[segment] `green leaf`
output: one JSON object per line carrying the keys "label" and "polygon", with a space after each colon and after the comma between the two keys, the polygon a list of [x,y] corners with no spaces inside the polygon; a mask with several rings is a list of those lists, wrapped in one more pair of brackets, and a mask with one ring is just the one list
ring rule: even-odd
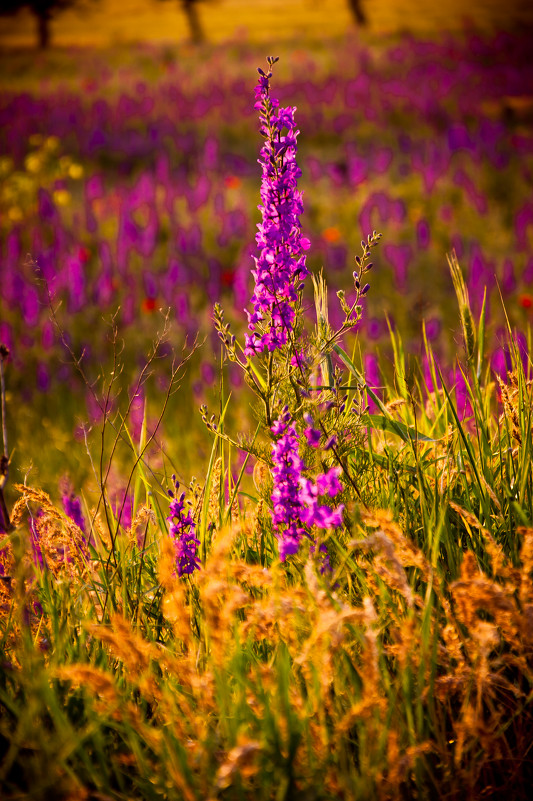
{"label": "green leaf", "polygon": [[385,431],[396,434],[406,443],[416,440],[427,442],[436,442],[437,440],[431,438],[419,432],[413,428],[400,421],[393,420],[390,416],[374,414],[366,414],[363,419],[368,420],[370,427],[376,430]]}
{"label": "green leaf", "polygon": [[376,415],[370,414],[366,415],[370,426],[377,430],[388,431],[397,435],[405,442],[416,440],[431,442],[438,441],[422,434],[403,423],[394,420],[381,400],[368,385],[363,376],[343,349],[338,345],[334,345],[333,348],[341,360],[355,378],[359,386],[364,389],[381,411],[383,415]]}

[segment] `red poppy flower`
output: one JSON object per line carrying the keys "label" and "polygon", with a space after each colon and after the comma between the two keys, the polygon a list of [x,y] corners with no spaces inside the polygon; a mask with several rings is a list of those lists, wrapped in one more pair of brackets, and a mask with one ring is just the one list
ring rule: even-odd
{"label": "red poppy flower", "polygon": [[329,227],[322,231],[322,237],[326,242],[331,243],[335,243],[340,239],[341,235],[339,230],[335,227]]}
{"label": "red poppy flower", "polygon": [[80,246],[78,250],[78,258],[81,263],[85,263],[89,260],[90,256],[90,251],[86,248],[82,246]]}
{"label": "red poppy flower", "polygon": [[224,287],[230,287],[234,284],[235,274],[234,270],[229,269],[221,271],[221,282]]}
{"label": "red poppy flower", "polygon": [[225,178],[225,184],[227,188],[232,189],[236,189],[240,187],[241,183],[241,179],[238,176],[230,175]]}

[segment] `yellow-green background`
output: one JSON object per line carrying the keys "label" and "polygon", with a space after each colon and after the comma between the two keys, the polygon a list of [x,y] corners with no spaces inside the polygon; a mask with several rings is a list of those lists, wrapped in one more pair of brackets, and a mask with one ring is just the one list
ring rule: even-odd
{"label": "yellow-green background", "polygon": [[[200,3],[199,11],[207,37],[214,42],[237,37],[274,40],[299,35],[306,36],[339,35],[353,25],[346,0],[215,0]],[[53,40],[56,45],[106,45],[138,41],[168,42],[187,38],[186,21],[179,0],[160,2],[152,0],[84,0],[78,8],[57,15],[52,28]],[[362,0],[369,19],[371,33],[379,34],[407,30],[425,34],[460,29],[467,21],[487,30],[517,24],[533,24],[533,2],[529,0],[453,0]],[[20,12],[16,17],[0,18],[0,45],[27,46],[34,42],[34,21],[29,12]]]}

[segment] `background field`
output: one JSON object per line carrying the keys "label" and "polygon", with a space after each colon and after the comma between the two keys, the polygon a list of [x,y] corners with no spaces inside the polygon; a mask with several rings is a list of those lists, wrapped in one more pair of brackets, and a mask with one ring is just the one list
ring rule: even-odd
{"label": "background field", "polygon": [[[29,16],[1,20],[4,48],[0,53],[2,134],[2,240],[3,266],[2,333],[13,351],[8,384],[15,474],[19,479],[30,470],[50,490],[58,471],[75,475],[77,485],[89,481],[81,427],[99,416],[51,320],[43,277],[56,282],[59,321],[76,356],[85,353],[86,380],[94,387],[112,368],[107,321],[120,305],[119,335],[125,339],[123,389],[130,393],[142,358],[161,326],[159,310],[171,306],[173,347],[180,348],[198,332],[203,344],[185,374],[183,391],[172,399],[164,436],[184,479],[205,460],[210,441],[197,416],[199,402],[218,403],[218,347],[210,319],[212,304],[220,298],[238,328],[250,293],[254,230],[258,217],[257,125],[251,101],[255,70],[270,50],[281,57],[276,77],[281,100],[297,106],[306,213],[301,221],[313,244],[308,260],[313,271],[326,270],[334,310],[336,289],[350,290],[353,261],[361,238],[377,227],[384,235],[359,336],[360,355],[376,386],[382,384],[376,362],[381,352],[382,371],[390,364],[389,323],[402,332],[408,354],[421,357],[423,320],[441,361],[451,373],[458,341],[456,307],[445,257],[454,247],[467,274],[475,310],[480,308],[484,287],[488,287],[490,358],[499,370],[506,360],[502,290],[511,324],[523,330],[531,315],[530,204],[532,93],[528,30],[523,25],[529,4],[506,6],[504,34],[501,3],[469,4],[466,18],[462,4],[367,3],[371,26],[363,31],[353,28],[344,2],[238,3],[234,0],[199,6],[209,41],[199,49],[188,44],[183,16],[175,3],[121,3],[109,1],[56,17],[52,48],[44,54],[33,51]],[[30,453],[35,424],[53,445],[48,453]],[[244,399],[241,378],[229,373],[225,384]],[[244,400],[240,422],[249,425],[248,402]],[[152,390],[148,403],[158,400],[160,389]],[[415,381],[415,358],[408,372]],[[187,444],[179,435],[186,423]]]}
{"label": "background field", "polygon": [[[346,0],[215,0],[200,4],[200,14],[208,39],[213,42],[239,38],[248,40],[277,43],[281,39],[296,37],[313,39],[344,34],[353,23]],[[57,45],[88,45],[105,46],[147,41],[169,43],[185,39],[188,35],[184,17],[177,1],[159,2],[147,0],[100,0],[92,4],[87,2],[82,9],[61,14],[54,23],[53,34]],[[513,0],[505,4],[496,0],[448,0],[440,4],[425,0],[368,0],[362,4],[368,16],[370,32],[375,36],[402,31],[411,31],[423,35],[441,33],[446,30],[460,31],[466,22],[485,30],[501,29],[516,24],[532,24],[533,11],[528,0]],[[34,23],[29,14],[25,12],[13,20],[0,19],[0,43],[26,46],[32,43]]]}

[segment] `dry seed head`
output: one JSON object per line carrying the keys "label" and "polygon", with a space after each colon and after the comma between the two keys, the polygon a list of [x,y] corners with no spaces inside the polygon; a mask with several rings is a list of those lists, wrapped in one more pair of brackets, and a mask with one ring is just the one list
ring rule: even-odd
{"label": "dry seed head", "polygon": [[59,517],[54,514],[49,514],[49,508],[42,515],[33,518],[33,524],[38,536],[38,545],[42,553],[47,566],[56,578],[66,575],[73,579],[77,577],[85,578],[88,565],[86,548],[82,533],[76,525],[67,519]]}
{"label": "dry seed head", "polygon": [[[414,598],[402,562],[399,558],[395,544],[385,532],[380,530],[374,534],[362,540],[354,540],[349,543],[349,547],[355,549],[375,552],[372,563],[375,571],[389,587],[399,592],[405,599],[410,609],[414,604]],[[413,559],[423,565],[424,561],[419,559],[416,551],[411,554],[407,548],[404,554],[407,558],[408,563],[413,563]]]}
{"label": "dry seed head", "polygon": [[467,359],[470,359],[474,354],[477,338],[472,314],[469,301],[468,291],[455,252],[446,256],[450,270],[455,291],[457,296],[463,333],[464,343]]}
{"label": "dry seed head", "polygon": [[41,507],[44,513],[50,517],[57,520],[62,520],[63,517],[53,504],[48,494],[41,490],[34,489],[25,485],[15,484],[15,489],[20,492],[22,496],[21,500],[25,503],[34,503]]}
{"label": "dry seed head", "polygon": [[186,590],[183,581],[176,575],[175,552],[174,543],[170,537],[164,537],[161,541],[161,551],[158,563],[158,577],[164,590],[163,605],[163,614],[173,627],[174,634],[185,646],[190,646],[192,642],[192,634],[190,622],[190,612],[187,603]]}
{"label": "dry seed head", "polygon": [[250,533],[251,543],[259,541],[262,533],[262,522],[265,506],[265,502],[263,498],[260,498],[258,503],[255,508],[250,527]]}
{"label": "dry seed head", "polygon": [[522,546],[520,552],[521,563],[520,580],[520,589],[519,594],[520,602],[522,606],[533,604],[533,584],[532,580],[533,564],[533,528],[519,527],[516,532],[522,537]]}
{"label": "dry seed head", "polygon": [[121,700],[117,693],[117,689],[111,675],[99,668],[85,664],[71,664],[57,667],[53,672],[56,678],[70,682],[73,687],[85,689],[93,699],[94,708],[97,713],[112,716],[121,704]]}
{"label": "dry seed head", "polygon": [[231,519],[234,524],[238,523],[240,519],[240,507],[238,495],[236,494],[233,500],[231,507]]}
{"label": "dry seed head", "polygon": [[513,598],[514,587],[506,587],[487,578],[478,568],[475,558],[471,552],[466,552],[463,558],[460,579],[450,585],[458,619],[467,626],[472,636],[479,621],[478,610],[484,610],[489,613],[507,641],[512,642],[519,634],[521,623],[516,604]]}
{"label": "dry seed head", "polygon": [[218,528],[220,515],[220,494],[222,467],[222,458],[218,457],[214,465],[212,475],[211,488],[208,505],[208,516],[210,521],[215,524],[215,529]]}
{"label": "dry seed head", "polygon": [[222,658],[225,654],[233,651],[236,643],[232,631],[240,623],[237,612],[249,603],[249,596],[237,585],[216,577],[204,574],[199,584],[203,610],[205,630],[208,635],[211,648],[216,658]]}
{"label": "dry seed head", "polygon": [[271,571],[258,565],[250,565],[241,561],[232,561],[228,563],[228,573],[238,582],[244,584],[249,588],[260,589],[266,588],[271,586],[273,582],[273,577]]}
{"label": "dry seed head", "polygon": [[486,549],[491,558],[493,571],[495,575],[500,575],[504,576],[511,575],[513,571],[508,564],[508,560],[502,548],[494,539],[490,533],[480,522],[475,515],[452,501],[449,501],[449,505],[463,520],[465,524],[471,528],[478,529],[484,540]]}
{"label": "dry seed head", "polygon": [[237,775],[246,781],[254,775],[258,769],[255,763],[256,756],[260,752],[261,748],[259,742],[247,739],[241,736],[238,740],[238,745],[229,752],[217,772],[216,783],[216,787],[218,791],[229,788],[234,782]]}
{"label": "dry seed head", "polygon": [[12,509],[11,516],[11,523],[14,528],[18,527],[22,521],[27,508],[25,499],[23,496],[18,498],[14,505]]}
{"label": "dry seed head", "polygon": [[498,376],[497,379],[500,390],[503,407],[503,417],[508,419],[511,424],[511,435],[520,443],[522,443],[518,405],[519,399],[519,392],[517,386],[517,381],[513,374],[508,374],[513,389]]}
{"label": "dry seed head", "polygon": [[103,524],[100,518],[96,517],[96,513],[93,509],[91,513],[92,530],[95,537],[96,544],[99,549],[108,552],[111,550],[112,544],[109,530]]}
{"label": "dry seed head", "polygon": [[125,666],[134,676],[148,669],[151,658],[157,658],[158,654],[157,649],[150,643],[134,632],[129,622],[122,615],[115,614],[111,619],[109,627],[99,624],[87,624],[87,630],[101,641],[108,644],[113,654],[123,662]]}
{"label": "dry seed head", "polygon": [[219,532],[216,541],[212,545],[211,551],[204,570],[198,575],[201,582],[205,577],[222,573],[227,573],[230,565],[230,553],[236,538],[240,534],[240,529],[238,525],[230,525]]}
{"label": "dry seed head", "polygon": [[397,398],[390,401],[386,404],[386,408],[388,412],[392,414],[392,413],[401,408],[405,405],[406,401],[402,398]]}
{"label": "dry seed head", "polygon": [[69,664],[56,667],[53,672],[56,678],[70,682],[74,687],[87,687],[97,695],[103,696],[107,698],[116,697],[116,688],[113,680],[110,674],[99,668],[86,664]]}
{"label": "dry seed head", "polygon": [[385,646],[386,653],[395,659],[401,671],[411,667],[414,672],[417,672],[420,660],[421,652],[419,647],[420,641],[420,624],[418,619],[414,614],[409,617],[404,617],[400,625],[396,625],[392,627],[390,633],[391,643]]}
{"label": "dry seed head", "polygon": [[479,531],[487,531],[483,527],[479,521],[476,516],[453,501],[449,501],[449,506],[461,516],[465,523],[472,527],[481,530]]}
{"label": "dry seed head", "polygon": [[139,547],[141,547],[145,536],[145,532],[149,524],[156,525],[156,517],[154,512],[148,505],[141,505],[131,524],[128,534],[128,538],[131,544],[135,544]]}
{"label": "dry seed head", "polygon": [[394,790],[399,798],[400,795],[400,784],[405,778],[402,766],[398,732],[394,729],[390,729],[388,733],[387,742],[387,774],[385,779],[388,793]]}
{"label": "dry seed head", "polygon": [[253,480],[255,487],[262,497],[265,492],[265,489],[268,485],[271,479],[270,471],[267,465],[262,461],[258,459],[254,467],[253,474]]}
{"label": "dry seed head", "polygon": [[3,569],[3,578],[0,582],[0,618],[4,615],[9,616],[12,614],[11,606],[13,589],[14,590],[12,577],[15,567],[15,562],[10,542],[4,548],[0,550],[0,564]]}
{"label": "dry seed head", "polygon": [[486,656],[500,643],[501,638],[496,625],[482,620],[477,620],[471,631],[472,636],[478,645],[482,653]]}
{"label": "dry seed head", "polygon": [[[447,623],[442,630],[442,637],[444,642],[448,658],[460,664],[464,664],[463,642],[461,637],[456,628],[452,623]],[[448,660],[442,659],[443,663]]]}
{"label": "dry seed head", "polygon": [[175,582],[176,572],[176,566],[175,562],[176,556],[174,543],[170,536],[161,538],[160,547],[160,554],[158,564],[158,574],[159,580],[165,590],[172,590]]}

